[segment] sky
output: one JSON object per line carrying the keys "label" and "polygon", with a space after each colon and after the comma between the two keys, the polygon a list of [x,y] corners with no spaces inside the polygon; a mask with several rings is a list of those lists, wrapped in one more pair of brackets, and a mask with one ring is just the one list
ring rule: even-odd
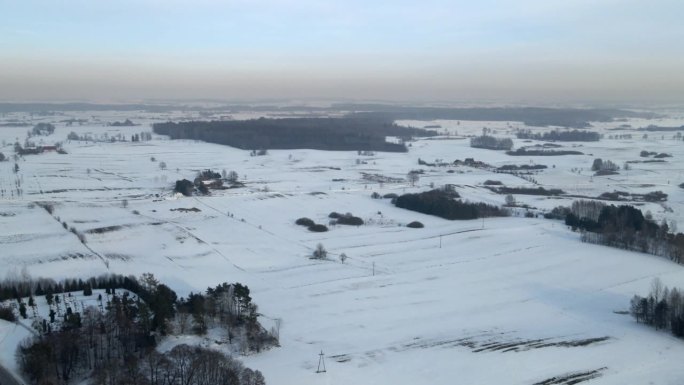
{"label": "sky", "polygon": [[684,1],[678,0],[413,0],[17,0],[0,0],[0,101],[119,101],[213,99],[235,101],[275,99],[315,100],[319,99],[380,100],[404,102],[639,103],[684,102]]}

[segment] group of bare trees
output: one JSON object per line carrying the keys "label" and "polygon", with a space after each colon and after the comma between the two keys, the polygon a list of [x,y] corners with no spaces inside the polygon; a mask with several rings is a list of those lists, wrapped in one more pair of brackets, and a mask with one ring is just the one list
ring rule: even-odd
{"label": "group of bare trees", "polygon": [[684,291],[676,288],[669,289],[667,286],[663,285],[659,278],[655,278],[651,284],[651,290],[648,296],[644,297],[636,295],[631,299],[630,308],[630,312],[637,322],[641,322],[651,326],[657,329],[666,329],[671,331],[673,335],[682,338],[684,337]]}

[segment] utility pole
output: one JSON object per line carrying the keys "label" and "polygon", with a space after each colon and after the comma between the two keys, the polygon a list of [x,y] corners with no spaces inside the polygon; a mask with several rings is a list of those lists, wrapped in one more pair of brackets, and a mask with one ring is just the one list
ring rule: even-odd
{"label": "utility pole", "polygon": [[[322,349],[319,355],[319,360],[318,367],[316,373],[322,373],[326,372],[324,357],[324,352],[323,354]],[[321,368],[322,366],[322,370]]]}
{"label": "utility pole", "polygon": [[372,265],[372,274],[374,277],[375,273],[375,262],[373,262]]}
{"label": "utility pole", "polygon": [[441,250],[442,246],[442,236],[440,233],[439,240],[439,247]]}

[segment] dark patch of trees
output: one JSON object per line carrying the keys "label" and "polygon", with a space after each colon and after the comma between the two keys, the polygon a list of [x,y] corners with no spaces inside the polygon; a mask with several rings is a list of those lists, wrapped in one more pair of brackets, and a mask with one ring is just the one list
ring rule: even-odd
{"label": "dark patch of trees", "polygon": [[459,194],[437,189],[420,193],[408,194],[401,195],[392,202],[398,207],[440,217],[451,220],[461,220],[474,219],[483,217],[502,216],[507,216],[508,212],[500,207],[487,204],[457,200]]}
{"label": "dark patch of trees", "polygon": [[[599,244],[624,249],[637,251],[666,257],[680,264],[684,255],[684,234],[680,233],[675,234],[669,233],[669,225],[664,220],[660,225],[646,218],[639,209],[626,205],[617,206],[611,205],[597,206],[593,210],[589,207],[586,214],[579,214],[575,211],[568,213],[564,222],[573,229],[582,231],[581,240],[585,242]],[[601,207],[597,218],[595,210]]]}
{"label": "dark patch of trees", "polygon": [[619,170],[619,166],[617,165],[613,162],[609,160],[605,160],[605,161],[600,158],[596,158],[593,162],[591,167],[592,171],[615,171]]}
{"label": "dark patch of trees", "polygon": [[684,292],[680,289],[674,288],[670,289],[662,284],[658,277],[652,281],[651,290],[648,296],[644,297],[636,295],[630,300],[630,313],[638,323],[643,323],[656,329],[669,330],[675,337],[684,338]]}
{"label": "dark patch of trees", "polygon": [[571,150],[537,150],[524,148],[520,148],[514,151],[507,151],[506,154],[512,156],[552,156],[575,155],[583,155],[583,153],[579,151]]}
{"label": "dark patch of trees", "polygon": [[296,220],[295,223],[297,225],[308,227],[312,226],[316,223],[314,221],[309,218],[303,217]]}
{"label": "dark patch of trees", "polygon": [[550,212],[544,213],[544,218],[549,219],[553,219],[564,220],[566,217],[570,212],[570,208],[563,206],[558,206],[553,208]]}
{"label": "dark patch of trees", "polygon": [[53,124],[47,123],[37,123],[33,128],[31,132],[31,134],[36,135],[50,135],[55,132],[55,127]]}
{"label": "dark patch of trees", "polygon": [[188,315],[192,317],[192,328],[194,332],[201,335],[206,333],[209,324],[219,325],[227,330],[231,344],[236,339],[240,341],[245,352],[250,351],[259,352],[264,349],[278,344],[276,332],[270,333],[264,329],[257,319],[259,315],[257,305],[252,302],[249,288],[245,285],[238,283],[229,284],[225,282],[213,288],[209,287],[204,294],[200,293],[190,293],[187,299],[180,299],[178,307],[180,322]]}
{"label": "dark patch of trees", "polygon": [[661,191],[654,191],[644,194],[634,194],[627,192],[618,190],[611,192],[605,192],[599,195],[597,199],[611,200],[618,201],[625,201],[629,200],[651,202],[662,202],[667,201],[668,194],[664,193]]}
{"label": "dark patch of trees", "polygon": [[578,128],[585,128],[590,126],[589,122],[596,121],[609,122],[619,117],[652,117],[658,115],[650,113],[642,113],[630,111],[609,109],[568,109],[524,107],[462,108],[416,107],[376,104],[339,104],[332,107],[348,111],[374,111],[353,114],[356,116],[371,116],[392,121],[401,119],[420,120],[433,120],[437,119],[487,121],[520,121],[529,126],[556,126]]}
{"label": "dark patch of trees", "polygon": [[548,166],[544,165],[530,165],[524,164],[522,165],[505,165],[498,168],[497,167],[497,171],[523,171],[540,170],[548,168]]}
{"label": "dark patch of trees", "polygon": [[309,218],[303,217],[296,220],[295,224],[302,226],[307,227],[308,230],[314,232],[327,232],[328,230],[327,226],[326,226],[322,224],[317,224],[312,220]]}
{"label": "dark patch of trees", "polygon": [[661,131],[665,132],[678,131],[684,131],[684,126],[676,127],[666,127],[653,125],[649,125],[649,126],[642,128],[637,129],[637,131],[641,131],[656,132]]}
{"label": "dark patch of trees", "polygon": [[543,133],[532,133],[531,130],[521,130],[516,135],[518,139],[529,139],[545,141],[599,141],[600,137],[600,134],[596,132],[583,130],[561,131],[557,130]]}
{"label": "dark patch of trees", "polygon": [[436,132],[398,126],[390,121],[371,118],[351,117],[343,118],[304,118],[270,119],[263,118],[243,121],[204,121],[155,123],[152,127],[155,133],[169,136],[173,139],[192,139],[228,145],[246,150],[265,149],[297,149],[304,148],[324,150],[337,150],[407,152],[405,144],[389,143],[384,139],[388,136],[407,138],[418,136],[435,136]]}
{"label": "dark patch of trees", "polygon": [[357,217],[350,213],[342,214],[335,212],[331,212],[329,215],[330,218],[332,218],[331,224],[350,225],[355,226],[359,226],[364,224],[363,218]]}
{"label": "dark patch of trees", "polygon": [[326,226],[322,224],[315,224],[308,227],[308,230],[314,232],[327,232],[328,230],[327,226]]}
{"label": "dark patch of trees", "polygon": [[479,148],[497,150],[510,150],[513,146],[513,141],[509,138],[498,138],[491,136],[486,135],[470,138],[470,146],[475,148]]}
{"label": "dark patch of trees", "polygon": [[10,307],[0,306],[0,319],[2,319],[11,322],[15,322],[16,320],[16,316],[15,316],[13,311]]}
{"label": "dark patch of trees", "polygon": [[175,184],[174,191],[175,191],[182,194],[186,196],[192,196],[193,192],[195,191],[195,187],[193,183],[186,179],[182,179],[184,180],[177,180]]}
{"label": "dark patch of trees", "polygon": [[497,193],[502,194],[511,194],[530,195],[551,196],[555,196],[565,194],[564,190],[558,189],[546,189],[542,187],[532,188],[534,187],[511,187],[503,186],[501,187],[489,187],[489,189]]}
{"label": "dark patch of trees", "polygon": [[417,221],[414,221],[407,224],[406,227],[411,228],[423,228],[424,226],[421,222]]}
{"label": "dark patch of trees", "polygon": [[129,119],[124,119],[126,120],[122,122],[118,121],[108,123],[108,126],[117,127],[124,127],[137,126]]}

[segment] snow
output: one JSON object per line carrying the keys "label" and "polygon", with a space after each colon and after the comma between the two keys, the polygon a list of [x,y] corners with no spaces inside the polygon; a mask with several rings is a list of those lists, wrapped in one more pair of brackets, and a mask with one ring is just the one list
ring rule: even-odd
{"label": "snow", "polygon": [[[650,133],[646,141],[635,131],[631,140],[604,139],[595,143],[576,143],[585,155],[554,157],[510,157],[502,152],[470,148],[464,135],[480,135],[483,125],[494,130],[496,136],[511,136],[518,122],[409,122],[416,127],[438,124],[455,136],[413,142],[408,154],[377,153],[373,156],[310,150],[270,150],[267,156],[250,157],[248,151],[195,141],[172,141],[156,136],[147,143],[89,143],[64,140],[69,131],[129,135],[149,129],[148,123],[184,115],[172,114],[88,112],[77,116],[115,122],[129,117],[142,127],[102,127],[91,122],[81,127],[58,125],[53,141],[63,141],[67,156],[53,153],[25,157],[19,161],[20,174],[12,173],[13,162],[0,162],[0,266],[11,273],[26,267],[31,275],[59,278],[97,275],[108,272],[139,275],[149,271],[183,296],[226,281],[248,284],[265,322],[281,317],[281,347],[242,358],[246,365],[263,372],[269,384],[328,384],[492,383],[529,384],[565,374],[603,369],[592,384],[650,383],[679,385],[683,376],[677,357],[684,355],[684,342],[639,324],[624,313],[633,294],[646,294],[652,279],[659,276],[666,285],[684,287],[684,268],[663,258],[587,244],[558,221],[516,217],[467,221],[449,221],[394,207],[387,199],[371,199],[370,194],[415,192],[450,183],[467,199],[502,205],[505,198],[482,187],[484,180],[500,180],[509,186],[536,186],[515,176],[467,167],[419,167],[417,159],[451,161],[472,157],[496,166],[507,164],[545,164],[550,167],[534,176],[545,188],[561,188],[573,194],[592,196],[617,189],[639,194],[660,189],[670,195],[666,204],[645,203],[639,208],[651,211],[657,220],[682,221],[684,196],[679,186],[684,147],[668,133]],[[204,169],[237,171],[245,187],[219,191],[205,197],[179,197],[171,193],[172,183]],[[628,160],[639,160],[640,150],[673,153],[666,163],[634,164],[630,172],[608,177],[592,177],[591,162],[598,156],[621,165]],[[361,227],[333,226],[325,233],[312,233],[293,222],[302,216],[327,225],[331,211],[358,215],[368,223]],[[477,349],[489,343],[522,343],[529,340],[564,342],[603,337],[607,340],[578,347],[553,346],[506,351]],[[13,351],[23,330],[6,323],[0,325],[1,363],[12,368]],[[379,184],[362,179],[361,172],[399,178],[418,168],[426,170],[414,188],[404,182]],[[516,195],[516,201],[541,209],[570,204],[571,198]],[[682,119],[654,120],[594,124],[600,131],[620,125],[682,125]],[[23,138],[26,127],[0,131],[7,144],[0,151],[9,154],[15,137]],[[329,260],[318,261],[307,258],[319,242],[329,251]],[[327,373],[315,373],[321,349],[325,353]],[[61,221],[86,236],[86,245],[62,226]],[[54,202],[53,215],[31,202]],[[426,225],[423,229],[408,229],[404,225],[416,219]],[[163,342],[166,348],[192,338],[181,337]],[[337,257],[343,252],[349,257],[343,265]],[[24,195],[15,194],[18,178]],[[195,207],[199,212],[170,211]],[[514,138],[515,147],[528,144]],[[112,231],[92,231],[118,225]],[[608,136],[620,131],[603,131]]]}

